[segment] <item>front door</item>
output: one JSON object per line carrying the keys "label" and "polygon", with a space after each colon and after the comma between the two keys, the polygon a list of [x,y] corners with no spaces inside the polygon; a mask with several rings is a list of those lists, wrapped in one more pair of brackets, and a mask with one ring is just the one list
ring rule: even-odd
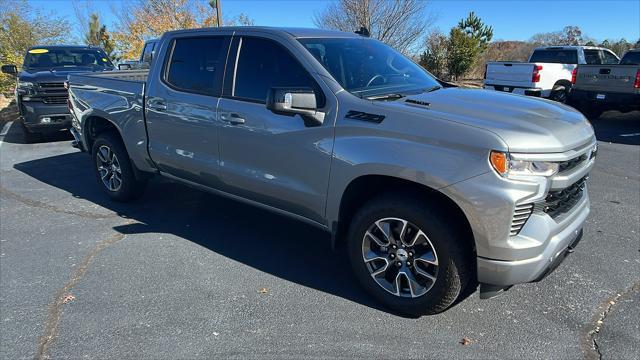
{"label": "front door", "polygon": [[211,186],[219,186],[219,166],[217,106],[222,87],[224,69],[230,36],[200,36],[192,37],[179,37],[172,39],[163,59],[157,58],[158,62],[165,61],[162,71],[151,77],[146,103],[146,114],[150,156],[161,171],[188,180]]}
{"label": "front door", "polygon": [[[331,161],[334,131],[333,123],[335,98],[328,92],[322,90],[318,84],[293,56],[290,51],[274,40],[255,37],[243,37],[238,40],[237,52],[236,69],[229,95],[221,98],[218,109],[220,118],[220,172],[226,191],[276,208],[300,215],[318,222],[323,221]],[[318,106],[327,113],[323,125],[308,124],[298,115],[288,115],[276,114],[265,107],[267,90],[276,86],[310,88],[315,89]]]}

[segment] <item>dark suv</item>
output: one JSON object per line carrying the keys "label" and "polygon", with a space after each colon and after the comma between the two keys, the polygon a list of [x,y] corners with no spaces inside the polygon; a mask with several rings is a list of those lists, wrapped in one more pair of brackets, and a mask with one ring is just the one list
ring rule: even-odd
{"label": "dark suv", "polygon": [[17,75],[17,79],[15,91],[16,101],[27,140],[33,140],[43,133],[69,129],[71,125],[71,120],[67,106],[67,90],[64,85],[69,73],[90,72],[113,70],[114,66],[102,48],[90,46],[37,46],[28,49],[22,68],[19,74],[16,65],[2,65],[2,73]]}

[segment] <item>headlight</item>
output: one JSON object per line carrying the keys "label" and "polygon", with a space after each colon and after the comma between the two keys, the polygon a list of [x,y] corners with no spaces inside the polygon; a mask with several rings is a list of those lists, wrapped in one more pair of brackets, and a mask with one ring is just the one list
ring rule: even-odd
{"label": "headlight", "polygon": [[17,83],[18,88],[29,88],[33,87],[33,83],[32,82],[22,81],[18,81],[18,85]]}
{"label": "headlight", "polygon": [[491,151],[490,156],[490,162],[495,171],[502,176],[507,178],[523,176],[538,176],[549,177],[554,175],[558,172],[559,164],[553,162],[517,160],[511,159],[508,153],[496,151]]}

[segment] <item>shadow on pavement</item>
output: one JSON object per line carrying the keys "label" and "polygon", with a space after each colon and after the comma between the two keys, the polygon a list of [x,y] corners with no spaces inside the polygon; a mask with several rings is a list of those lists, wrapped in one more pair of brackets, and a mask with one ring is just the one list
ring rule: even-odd
{"label": "shadow on pavement", "polygon": [[38,180],[116,212],[122,216],[136,220],[137,224],[117,226],[115,230],[124,234],[165,233],[174,235],[200,245],[205,248],[271,275],[387,312],[362,291],[353,276],[345,253],[331,251],[328,234],[311,226],[247,205],[158,178],[153,179],[142,198],[132,203],[124,204],[114,202],[102,193],[92,172],[90,158],[86,154],[78,152],[20,163],[13,166],[18,170]]}
{"label": "shadow on pavement", "polygon": [[608,111],[598,118],[590,120],[594,128],[598,140],[600,141],[632,145],[640,145],[640,111],[635,111],[627,113],[620,113],[616,111]]}

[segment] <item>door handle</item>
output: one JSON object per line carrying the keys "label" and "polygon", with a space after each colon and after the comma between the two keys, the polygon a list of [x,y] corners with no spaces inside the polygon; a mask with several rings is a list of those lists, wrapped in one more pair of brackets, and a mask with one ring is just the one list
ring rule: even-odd
{"label": "door handle", "polygon": [[224,113],[220,115],[220,117],[223,121],[236,125],[243,124],[245,123],[245,119],[240,116],[240,115],[236,113],[232,113],[228,114],[229,113]]}
{"label": "door handle", "polygon": [[167,107],[166,103],[162,100],[150,100],[147,105],[148,108],[152,110],[161,111],[163,111],[167,109]]}

